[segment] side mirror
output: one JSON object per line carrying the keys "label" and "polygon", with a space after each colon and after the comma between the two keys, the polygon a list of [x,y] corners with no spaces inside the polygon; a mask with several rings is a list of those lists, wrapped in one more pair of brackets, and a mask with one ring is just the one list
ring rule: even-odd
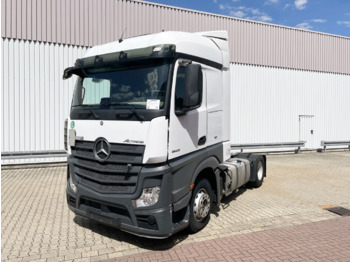
{"label": "side mirror", "polygon": [[202,98],[203,80],[203,76],[202,72],[201,65],[197,64],[189,64],[186,66],[184,83],[185,85],[184,95],[183,106],[183,110],[186,112],[190,110],[200,106]]}
{"label": "side mirror", "polygon": [[63,80],[69,79],[73,74],[73,71],[74,67],[69,67],[68,69],[67,67],[64,71],[63,76]]}

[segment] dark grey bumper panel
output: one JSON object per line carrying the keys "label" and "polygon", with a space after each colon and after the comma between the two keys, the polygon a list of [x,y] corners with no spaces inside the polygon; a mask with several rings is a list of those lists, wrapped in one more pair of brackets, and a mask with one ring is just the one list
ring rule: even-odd
{"label": "dark grey bumper panel", "polygon": [[[112,193],[103,193],[95,190],[88,184],[80,181],[79,176],[75,176],[75,168],[76,162],[74,158],[68,159],[69,167],[69,171],[67,179],[72,176],[74,182],[77,186],[77,191],[76,193],[68,186],[66,191],[67,195],[67,202],[70,209],[77,215],[136,235],[155,238],[164,238],[168,237],[179,230],[187,226],[186,222],[177,223],[173,223],[173,207],[172,184],[172,177],[171,168],[166,164],[159,166],[146,166],[141,169],[138,178],[137,186],[132,194]],[[154,206],[135,208],[132,203],[132,200],[137,199],[142,193],[143,188],[154,187],[159,185],[161,189],[158,202]]]}

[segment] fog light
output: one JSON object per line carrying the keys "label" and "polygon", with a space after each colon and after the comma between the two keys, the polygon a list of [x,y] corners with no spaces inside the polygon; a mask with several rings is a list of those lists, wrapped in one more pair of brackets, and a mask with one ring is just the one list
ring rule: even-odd
{"label": "fog light", "polygon": [[69,185],[72,190],[76,193],[77,192],[77,188],[72,179],[72,177],[70,174],[69,179]]}
{"label": "fog light", "polygon": [[151,216],[148,216],[147,220],[148,224],[152,225],[156,224],[156,220],[155,217]]}
{"label": "fog light", "polygon": [[147,207],[156,204],[159,198],[160,188],[159,186],[156,187],[143,189],[142,195],[137,199],[135,200],[133,200],[133,206],[137,208],[140,207]]}

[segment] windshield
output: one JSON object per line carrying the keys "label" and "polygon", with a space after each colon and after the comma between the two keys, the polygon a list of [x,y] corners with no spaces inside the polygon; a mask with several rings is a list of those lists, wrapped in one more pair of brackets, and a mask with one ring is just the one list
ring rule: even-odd
{"label": "windshield", "polygon": [[120,65],[109,65],[105,67],[98,67],[85,69],[81,69],[82,73],[78,78],[76,84],[72,104],[72,109],[87,109],[91,110],[100,109],[113,109],[129,107],[133,110],[137,109],[158,110],[164,108],[166,90],[169,68],[169,64],[166,60],[156,61],[149,64],[141,64],[137,63]]}

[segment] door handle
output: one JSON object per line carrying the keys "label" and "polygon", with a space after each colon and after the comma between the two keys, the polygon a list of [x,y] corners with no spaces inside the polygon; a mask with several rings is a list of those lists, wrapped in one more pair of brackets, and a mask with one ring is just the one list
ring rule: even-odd
{"label": "door handle", "polygon": [[201,146],[199,145],[204,145],[206,142],[206,136],[201,137],[198,141],[198,145]]}

